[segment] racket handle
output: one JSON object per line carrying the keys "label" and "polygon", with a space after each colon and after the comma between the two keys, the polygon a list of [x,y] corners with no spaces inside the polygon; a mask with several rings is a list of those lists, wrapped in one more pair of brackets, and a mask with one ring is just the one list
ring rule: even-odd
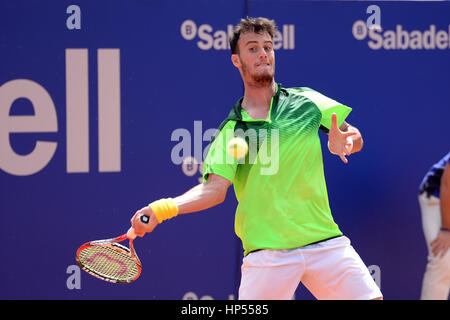
{"label": "racket handle", "polygon": [[130,240],[134,240],[136,237],[136,235],[133,227],[130,227],[128,231],[127,232],[127,236]]}
{"label": "racket handle", "polygon": [[[132,240],[133,240],[137,237],[136,236],[133,226],[132,228],[131,226],[127,232],[127,237]],[[140,218],[141,222],[147,224],[148,224],[149,220],[149,216],[145,215],[142,215]]]}
{"label": "racket handle", "polygon": [[145,215],[142,215],[140,218],[141,222],[147,224],[148,224],[149,220],[149,216]]}

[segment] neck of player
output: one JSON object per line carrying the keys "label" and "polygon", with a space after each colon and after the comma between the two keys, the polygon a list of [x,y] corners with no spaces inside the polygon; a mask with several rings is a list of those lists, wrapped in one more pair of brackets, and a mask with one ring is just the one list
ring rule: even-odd
{"label": "neck of player", "polygon": [[276,87],[274,79],[272,83],[267,86],[260,86],[254,85],[250,83],[244,83],[245,89],[244,97],[242,102],[242,106],[251,117],[255,119],[267,119],[269,115],[270,106],[272,97],[275,95]]}

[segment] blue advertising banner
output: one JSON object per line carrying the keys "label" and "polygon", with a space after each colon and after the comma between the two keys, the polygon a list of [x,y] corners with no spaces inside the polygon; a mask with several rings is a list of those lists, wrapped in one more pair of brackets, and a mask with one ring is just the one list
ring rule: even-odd
{"label": "blue advertising banner", "polygon": [[[75,260],[75,252],[83,242],[117,236],[129,229],[131,215],[155,199],[179,196],[201,182],[202,165],[206,149],[217,128],[244,92],[239,71],[231,63],[228,39],[233,27],[245,16],[263,16],[276,20],[279,30],[273,39],[276,52],[276,81],[287,87],[310,87],[352,108],[347,121],[360,129],[364,139],[364,150],[350,156],[348,165],[327,151],[327,135],[320,132],[329,200],[334,219],[368,267],[386,299],[419,299],[427,255],[417,198],[419,185],[428,168],[448,152],[450,143],[448,120],[450,116],[450,2],[369,2],[241,1],[28,1],[0,1],[0,236],[3,244],[0,286],[0,299],[237,299],[243,253],[241,241],[234,233],[234,216],[237,200],[231,187],[223,204],[204,211],[180,216],[160,224],[151,234],[135,240],[136,251],[143,265],[142,277],[130,284],[122,285],[103,282],[81,271]],[[315,299],[304,287],[300,286],[293,299]]]}

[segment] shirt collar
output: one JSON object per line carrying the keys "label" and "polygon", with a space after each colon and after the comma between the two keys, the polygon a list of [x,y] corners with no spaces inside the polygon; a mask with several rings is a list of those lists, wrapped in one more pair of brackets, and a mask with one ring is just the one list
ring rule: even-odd
{"label": "shirt collar", "polygon": [[[242,116],[242,105],[243,97],[241,97],[234,106],[231,111],[228,117],[228,121],[229,120],[243,121]],[[276,88],[275,95],[273,96],[274,102],[273,100],[272,106],[275,107],[279,99],[280,93],[287,95],[285,96],[289,95],[289,94],[287,90],[283,88],[281,83],[277,83],[275,84]]]}

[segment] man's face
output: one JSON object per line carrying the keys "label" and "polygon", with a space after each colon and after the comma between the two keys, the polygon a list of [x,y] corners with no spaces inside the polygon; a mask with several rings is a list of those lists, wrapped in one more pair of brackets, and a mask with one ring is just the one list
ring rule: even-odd
{"label": "man's face", "polygon": [[241,35],[238,41],[239,54],[232,54],[232,62],[240,71],[244,82],[257,86],[268,86],[272,84],[274,78],[275,66],[275,59],[272,39],[267,32],[261,33],[252,33],[248,32]]}

